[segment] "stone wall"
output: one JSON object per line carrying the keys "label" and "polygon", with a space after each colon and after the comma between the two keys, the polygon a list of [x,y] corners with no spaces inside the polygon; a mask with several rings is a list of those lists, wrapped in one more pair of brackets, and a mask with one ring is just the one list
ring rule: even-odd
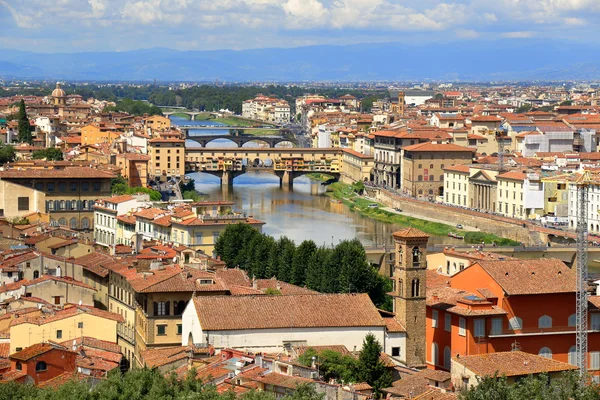
{"label": "stone wall", "polygon": [[422,201],[395,195],[385,190],[375,189],[373,193],[377,200],[389,207],[398,207],[409,213],[422,216],[426,220],[428,216],[445,222],[449,225],[453,226],[460,224],[471,226],[478,228],[483,232],[494,234],[498,236],[514,240],[529,245],[539,245],[545,243],[544,238],[537,232],[530,232],[528,228],[518,224],[503,221],[500,219],[492,219],[484,215],[477,215],[478,213],[447,206],[441,204]]}

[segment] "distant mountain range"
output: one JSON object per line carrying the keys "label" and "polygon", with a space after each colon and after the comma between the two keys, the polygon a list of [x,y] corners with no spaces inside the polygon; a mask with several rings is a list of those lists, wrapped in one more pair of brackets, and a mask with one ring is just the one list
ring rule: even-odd
{"label": "distant mountain range", "polygon": [[448,81],[565,80],[600,80],[600,46],[544,40],[516,39],[500,39],[495,41],[469,41],[421,45],[411,45],[396,43],[361,44],[344,46],[313,46],[294,48],[274,48],[250,50],[181,51],[159,48],[120,52],[90,52],[45,54],[5,49],[0,51],[0,76],[5,77],[77,80],[138,81],[150,80],[171,81],[239,81],[389,81],[428,80]]}

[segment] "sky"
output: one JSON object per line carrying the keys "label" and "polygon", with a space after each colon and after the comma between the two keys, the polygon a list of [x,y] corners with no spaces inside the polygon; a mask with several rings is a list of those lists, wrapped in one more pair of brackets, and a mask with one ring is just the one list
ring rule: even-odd
{"label": "sky", "polygon": [[501,38],[521,40],[530,38],[594,43],[600,34],[600,0],[458,0],[454,1],[410,0],[0,0],[0,48],[44,52],[123,51],[159,47],[182,50],[247,49],[278,47],[294,47],[323,44],[350,44],[380,42],[395,42],[419,44],[490,40]]}

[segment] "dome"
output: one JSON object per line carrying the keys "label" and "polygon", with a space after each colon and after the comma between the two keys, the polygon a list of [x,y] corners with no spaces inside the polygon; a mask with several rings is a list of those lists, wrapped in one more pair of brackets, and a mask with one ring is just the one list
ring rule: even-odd
{"label": "dome", "polygon": [[66,95],[65,91],[62,88],[61,90],[60,84],[61,83],[57,82],[56,87],[53,91],[52,93],[52,97],[56,98],[61,97],[65,97]]}

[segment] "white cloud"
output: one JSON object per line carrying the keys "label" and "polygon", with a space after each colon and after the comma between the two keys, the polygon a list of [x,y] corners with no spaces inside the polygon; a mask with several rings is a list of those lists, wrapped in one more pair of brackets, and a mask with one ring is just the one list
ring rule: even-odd
{"label": "white cloud", "polygon": [[577,25],[581,26],[583,25],[587,25],[587,21],[585,19],[574,17],[569,17],[564,19],[564,23],[567,25]]}
{"label": "white cloud", "polygon": [[508,38],[529,38],[534,37],[535,33],[531,31],[514,31],[512,32],[505,32],[501,34],[501,37]]}
{"label": "white cloud", "polygon": [[317,0],[289,0],[282,5],[283,10],[290,16],[308,20],[320,20],[327,12],[325,8],[321,2]]}
{"label": "white cloud", "polygon": [[485,13],[483,14],[484,20],[485,20],[489,22],[497,22],[498,19],[494,13]]}
{"label": "white cloud", "polygon": [[454,32],[458,38],[471,39],[477,38],[480,37],[480,33],[474,30],[468,29],[458,29]]}

